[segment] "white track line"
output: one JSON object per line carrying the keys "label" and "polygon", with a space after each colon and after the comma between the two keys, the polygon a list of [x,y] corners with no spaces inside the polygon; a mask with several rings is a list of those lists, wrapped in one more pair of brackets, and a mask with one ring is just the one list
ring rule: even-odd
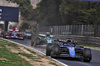
{"label": "white track line", "polygon": [[[1,39],[12,42],[13,43],[23,46],[27,48],[35,51],[38,52],[43,55],[46,56],[46,54],[40,51],[33,48],[34,47],[29,47],[25,45],[12,41],[7,39],[1,38],[0,39]],[[47,57],[63,65],[64,66],[69,66],[57,60],[50,57]]]}

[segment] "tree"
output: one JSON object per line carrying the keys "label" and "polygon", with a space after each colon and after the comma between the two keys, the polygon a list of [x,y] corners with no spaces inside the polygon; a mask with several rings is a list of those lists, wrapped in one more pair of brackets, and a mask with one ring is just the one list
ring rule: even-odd
{"label": "tree", "polygon": [[41,3],[40,2],[37,6],[40,8],[35,9],[33,15],[31,19],[35,20],[42,25],[70,25],[75,24],[73,25],[80,24],[91,24],[95,25],[96,24],[100,24],[100,3],[94,2],[79,1],[73,0],[42,0]]}
{"label": "tree", "polygon": [[20,30],[23,30],[31,28],[30,27],[29,28],[30,24],[26,22],[24,22],[23,22],[21,27],[20,25]]}
{"label": "tree", "polygon": [[43,25],[54,25],[62,23],[61,22],[61,20],[59,10],[59,6],[61,2],[59,1],[61,0],[42,0],[41,3],[37,4],[39,5],[36,5],[40,7],[35,10],[33,15],[36,15],[32,17],[34,19],[38,22],[42,24]]}

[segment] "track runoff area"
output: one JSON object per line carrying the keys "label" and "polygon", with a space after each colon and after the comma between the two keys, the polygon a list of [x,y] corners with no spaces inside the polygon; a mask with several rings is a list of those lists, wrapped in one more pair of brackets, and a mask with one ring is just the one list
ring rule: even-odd
{"label": "track runoff area", "polygon": [[[23,46],[26,48],[31,49],[29,50],[33,50],[37,52],[38,52],[38,53],[43,55],[46,56],[46,54],[36,49],[35,49],[32,47],[27,46],[20,43],[15,42],[7,39],[1,38],[0,39],[1,39],[12,42],[13,43]],[[53,58],[49,57],[47,57],[63,65],[64,66],[68,66],[68,65],[61,62]]]}

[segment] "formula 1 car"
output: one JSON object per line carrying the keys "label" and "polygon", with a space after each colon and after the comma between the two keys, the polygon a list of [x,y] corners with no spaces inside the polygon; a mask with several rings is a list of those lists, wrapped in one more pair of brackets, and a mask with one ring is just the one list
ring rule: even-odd
{"label": "formula 1 car", "polygon": [[46,56],[50,56],[51,52],[51,50],[53,43],[54,39],[52,38],[55,36],[51,35],[39,34],[38,33],[38,37],[34,40],[34,46],[37,45],[41,45],[45,44],[46,46]]}
{"label": "formula 1 car", "polygon": [[89,48],[85,48],[81,46],[76,46],[76,42],[72,41],[74,42],[67,42],[59,40],[58,39],[57,43],[56,43],[52,45],[51,56],[52,58],[61,57],[67,57],[78,58],[82,60],[82,61],[89,62],[91,61],[92,57],[91,49]]}
{"label": "formula 1 car", "polygon": [[38,38],[37,36],[34,41],[33,41],[35,45],[41,45],[49,43],[52,43],[52,39],[53,35],[47,36],[44,34],[38,34]]}
{"label": "formula 1 car", "polygon": [[19,30],[8,30],[10,31],[4,32],[3,38],[11,38],[22,39],[23,41],[24,37],[23,33],[18,31]]}
{"label": "formula 1 car", "polygon": [[13,31],[11,35],[11,38],[15,38],[24,40],[24,34],[21,32],[17,31]]}

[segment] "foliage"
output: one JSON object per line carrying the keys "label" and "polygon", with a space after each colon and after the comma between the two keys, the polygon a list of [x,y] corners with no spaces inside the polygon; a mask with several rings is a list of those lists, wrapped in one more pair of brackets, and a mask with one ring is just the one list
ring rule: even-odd
{"label": "foliage", "polygon": [[[99,17],[100,16],[96,13],[99,13],[100,14],[98,11],[97,7],[98,8],[99,7],[99,3],[93,2],[85,2],[79,1],[69,0],[65,1],[67,0],[63,0],[63,2],[60,6],[61,10],[60,8],[61,12],[62,13],[66,16],[64,17],[69,17],[71,18],[67,19],[68,22],[69,20],[71,24],[94,24],[98,23],[97,17],[98,19]],[[64,21],[66,21],[65,19]]]}
{"label": "foliage", "polygon": [[43,0],[38,4],[36,9],[34,9],[33,11],[32,6],[30,2],[30,0],[9,0],[15,3],[16,1],[17,5],[18,3],[20,8],[21,14],[26,18],[24,19],[33,20],[41,24],[42,25],[70,25],[74,24],[72,25],[79,24],[94,24],[92,25],[100,24],[100,3],[98,2],[90,2],[84,1],[68,0]]}
{"label": "foliage", "polygon": [[35,10],[34,11],[33,17],[31,19],[35,20],[42,24],[43,25],[49,25],[47,24],[52,25],[56,25],[56,23],[61,24],[59,22],[61,21],[59,17],[60,17],[59,8],[60,0],[42,0],[41,3],[40,2],[37,6],[37,9]]}
{"label": "foliage", "polygon": [[39,2],[38,6],[37,4],[38,8],[34,10],[34,13],[31,19],[35,20],[41,24],[42,25],[64,25],[79,24],[94,24],[92,25],[100,24],[100,3],[98,2],[89,2],[83,1],[67,0],[42,0],[40,4]]}
{"label": "foliage", "polygon": [[21,27],[20,25],[20,30],[23,30],[31,28],[29,27],[30,25],[28,22],[23,22]]}

